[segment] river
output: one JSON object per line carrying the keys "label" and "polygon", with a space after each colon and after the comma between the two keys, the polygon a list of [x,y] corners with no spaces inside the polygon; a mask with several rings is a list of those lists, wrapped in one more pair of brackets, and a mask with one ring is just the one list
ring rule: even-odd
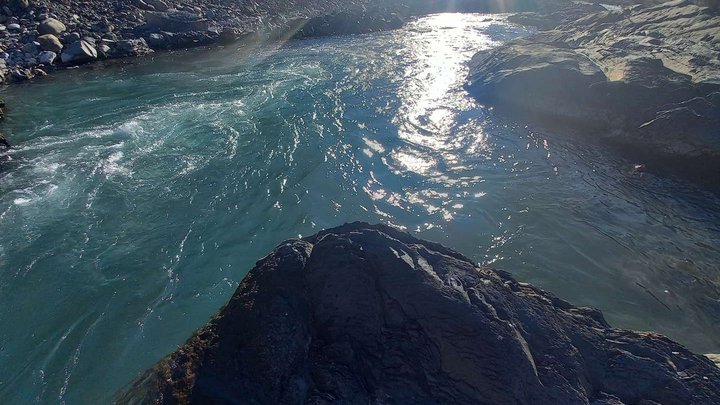
{"label": "river", "polygon": [[677,180],[633,171],[633,165],[589,141],[580,142],[567,135],[538,132],[475,102],[463,88],[469,58],[477,52],[529,32],[506,22],[504,15],[441,14],[418,19],[400,30],[367,35],[237,45],[162,54],[101,69],[81,68],[26,85],[11,86],[0,93],[10,108],[3,130],[14,146],[0,174],[0,404],[108,403],[115,391],[180,344],[228,300],[249,268],[281,241],[354,220],[389,223],[455,249],[483,265],[502,268],[575,304],[599,307],[614,326],[662,332],[698,352],[720,352],[720,204],[717,197]]}

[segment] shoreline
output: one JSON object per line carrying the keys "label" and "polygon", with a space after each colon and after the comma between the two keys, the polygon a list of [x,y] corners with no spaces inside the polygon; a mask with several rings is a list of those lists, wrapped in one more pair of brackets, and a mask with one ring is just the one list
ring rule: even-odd
{"label": "shoreline", "polygon": [[[16,6],[0,11],[0,83],[9,84],[24,82],[43,77],[56,71],[98,61],[147,56],[159,51],[190,49],[201,46],[231,43],[250,36],[274,37],[283,39],[369,33],[400,28],[408,18],[442,12],[477,12],[488,13],[551,10],[561,3],[551,2],[547,4],[533,0],[522,1],[510,10],[470,0],[458,1],[449,6],[430,0],[405,0],[388,5],[376,0],[354,0],[347,5],[333,1],[305,0],[288,9],[275,2],[224,5],[217,0],[202,0],[192,7],[179,0],[145,0],[103,2],[89,1],[78,10],[70,9],[75,4],[68,0],[10,0]],[[107,17],[105,7],[115,7],[115,13]]]}
{"label": "shoreline", "polygon": [[[614,70],[596,63],[596,55],[602,55],[603,48],[589,52],[575,38],[589,24],[606,24],[659,6],[609,6],[598,3],[569,4],[555,1],[541,6],[530,0],[516,7],[509,21],[520,25],[537,27],[540,32],[530,37],[512,41],[493,50],[479,52],[470,63],[471,69],[466,88],[478,101],[492,106],[517,121],[563,132],[576,138],[591,137],[604,140],[607,146],[655,173],[688,179],[710,191],[720,191],[720,180],[712,175],[720,169],[720,143],[710,131],[720,123],[711,113],[707,120],[697,108],[714,110],[720,118],[720,106],[717,102],[720,85],[692,81],[680,82],[669,74],[645,63],[635,69],[632,65],[620,80],[613,78]],[[46,65],[26,64],[19,76],[17,66],[3,68],[4,59],[0,59],[0,75],[7,85],[30,82],[71,69],[113,66],[157,54],[257,41],[271,41],[368,33],[398,29],[411,18],[446,11],[431,0],[409,0],[390,6],[376,4],[374,0],[362,0],[346,6],[335,3],[309,2],[296,10],[287,10],[271,16],[257,10],[222,21],[218,18],[204,18],[214,12],[212,0],[205,0],[203,9],[196,7],[190,12],[187,7],[169,0],[153,0],[168,6],[155,8],[142,0],[137,0],[130,7],[144,17],[142,23],[136,21],[127,28],[116,29],[111,23],[91,25],[97,32],[68,33],[73,26],[64,27],[57,46],[79,48],[83,58]],[[459,4],[451,11],[497,13],[491,6],[468,1]],[[695,2],[677,1],[669,4],[668,9],[679,10],[695,6]],[[12,146],[0,130],[0,153]],[[647,73],[659,78],[660,84],[646,84],[642,76]],[[7,45],[7,31],[0,30],[0,47]],[[33,3],[44,4],[44,0],[29,3],[28,13],[35,15]],[[539,70],[532,67],[533,60],[548,67]],[[31,23],[44,33],[44,21]],[[53,18],[54,14],[38,14],[36,19]],[[632,48],[627,60],[643,50]],[[667,135],[651,136],[672,127]],[[530,62],[522,62],[523,55],[531,55]],[[654,116],[642,110],[658,109]],[[657,44],[652,37],[644,46]],[[553,60],[554,55],[561,55],[559,63]],[[637,123],[632,116],[643,116]],[[706,99],[695,103],[698,96]],[[685,133],[687,122],[691,131]],[[580,67],[568,67],[568,62]],[[518,62],[522,68],[512,67]],[[36,77],[32,72],[39,67]],[[690,101],[696,105],[684,105]]]}
{"label": "shoreline", "polygon": [[720,190],[720,133],[720,62],[720,14],[716,8],[700,6],[691,1],[680,0],[654,5],[635,5],[610,9],[586,7],[586,15],[572,8],[547,15],[516,15],[512,20],[517,23],[538,23],[539,32],[532,36],[511,41],[491,50],[478,52],[471,61],[466,89],[479,101],[528,124],[569,133],[578,138],[595,138],[653,172],[664,175],[674,175],[714,191]]}
{"label": "shoreline", "polygon": [[[117,0],[110,2],[89,1],[79,5],[69,0],[11,0],[0,11],[0,86],[31,83],[58,72],[89,66],[103,68],[104,61],[123,61],[149,57],[156,53],[187,50],[203,47],[220,46],[258,38],[271,41],[341,35],[363,34],[400,28],[408,19],[440,12],[472,12],[493,13],[511,11],[551,10],[559,3],[528,0],[518,3],[513,10],[504,10],[487,3],[465,0],[454,2],[452,8],[432,0],[405,0],[389,6],[378,0],[355,0],[350,4],[333,1],[307,0],[289,10],[277,2],[252,2],[227,6],[217,0],[204,0],[192,7],[179,0]],[[0,154],[11,147],[11,143],[0,130]],[[0,97],[0,129],[4,116],[5,105]],[[105,13],[108,8],[114,8],[115,13],[109,17]],[[82,6],[80,11],[71,6]]]}

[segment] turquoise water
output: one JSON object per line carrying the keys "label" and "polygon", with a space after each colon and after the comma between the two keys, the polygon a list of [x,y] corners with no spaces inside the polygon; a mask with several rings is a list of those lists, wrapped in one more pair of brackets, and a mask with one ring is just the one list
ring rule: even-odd
{"label": "turquoise water", "polygon": [[720,352],[720,205],[716,198],[681,182],[632,172],[632,165],[587,142],[572,142],[559,134],[538,133],[475,103],[462,88],[471,53],[526,33],[498,16],[449,14],[424,18],[398,31],[363,36],[330,38],[176,53],[101,70],[80,69],[26,86],[12,86],[2,94],[11,108],[3,129],[16,146],[0,173],[0,403],[107,403],[116,390],[177,346],[226,302],[254,262],[283,240],[354,220],[393,223],[419,236],[451,246],[482,264],[503,268],[574,303],[601,308],[615,326],[663,332],[699,352]]}

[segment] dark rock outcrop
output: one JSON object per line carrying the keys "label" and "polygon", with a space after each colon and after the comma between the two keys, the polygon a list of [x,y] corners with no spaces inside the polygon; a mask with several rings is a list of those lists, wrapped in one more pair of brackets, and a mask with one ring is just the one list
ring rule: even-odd
{"label": "dark rock outcrop", "polygon": [[720,184],[720,61],[720,16],[709,9],[679,0],[654,6],[636,6],[602,11],[579,17],[571,12],[567,18],[556,17],[555,21],[563,21],[559,26],[476,55],[472,60],[468,89],[481,101],[518,114],[532,123],[556,125],[567,124],[578,132],[604,138],[621,147],[635,158],[647,160],[651,168],[673,166],[692,170],[685,174]]}
{"label": "dark rock outcrop", "polygon": [[66,64],[78,64],[90,62],[96,60],[98,56],[97,51],[93,45],[90,42],[83,39],[84,40],[77,41],[65,47],[61,55],[62,62]]}
{"label": "dark rock outcrop", "polygon": [[308,238],[284,242],[250,271],[226,307],[184,345],[120,394],[118,403],[276,404],[327,403],[566,404],[716,404],[720,394],[720,369],[705,357],[696,355],[661,335],[610,328],[599,311],[574,306],[528,284],[517,282],[506,272],[476,267],[470,260],[438,244],[422,241],[388,226],[355,223],[324,231]]}
{"label": "dark rock outcrop", "polygon": [[1,133],[0,135],[0,152],[4,152],[11,147],[9,143]]}
{"label": "dark rock outcrop", "polygon": [[156,32],[164,31],[169,32],[179,32],[206,31],[210,28],[210,20],[189,12],[149,12],[145,14],[147,24],[145,29]]}

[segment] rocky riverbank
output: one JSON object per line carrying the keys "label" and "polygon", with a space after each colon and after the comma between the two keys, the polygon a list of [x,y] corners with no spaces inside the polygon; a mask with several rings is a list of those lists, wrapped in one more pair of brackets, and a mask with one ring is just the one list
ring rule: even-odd
{"label": "rocky riverbank", "polygon": [[546,15],[524,14],[516,17],[516,21],[539,26],[543,30],[536,35],[511,42],[489,51],[477,54],[472,61],[468,89],[481,101],[541,127],[568,128],[575,134],[602,139],[620,148],[629,156],[647,163],[648,169],[682,174],[714,187],[720,187],[720,21],[716,2],[703,2],[707,7],[680,0],[658,5],[619,7],[582,6],[570,8]]}
{"label": "rocky riverbank", "polygon": [[[340,4],[330,1],[309,1],[294,3],[292,7],[278,2],[262,2],[248,1],[228,2],[211,0],[188,2],[176,0],[77,1],[67,0],[5,0],[0,5],[0,78],[10,83],[24,81],[50,73],[55,70],[99,60],[148,55],[157,50],[184,48],[234,40],[244,35],[295,26],[294,20],[312,18],[339,12]],[[366,2],[356,2],[352,6],[360,6]]]}
{"label": "rocky riverbank", "polygon": [[[431,0],[409,0],[387,3],[377,0],[354,0],[347,2],[332,0],[266,1],[184,0],[114,0],[110,1],[44,0],[0,0],[0,84],[27,82],[61,70],[102,60],[152,55],[157,51],[197,47],[259,37],[269,40],[330,35],[366,33],[400,27],[409,16],[446,10],[448,4]],[[465,0],[452,3],[452,11],[497,11],[491,2]],[[523,0],[516,5],[516,9],[544,9],[545,5],[533,0]],[[11,146],[0,133],[0,154]],[[0,109],[1,121],[4,104]]]}
{"label": "rocky riverbank", "polygon": [[574,306],[528,284],[520,283],[503,271],[476,267],[470,260],[438,244],[423,241],[386,226],[355,223],[324,231],[312,237],[284,242],[250,271],[226,307],[180,348],[140,378],[119,396],[119,403],[239,403],[276,404],[324,403],[581,404],[714,404],[720,396],[720,369],[704,356],[695,355],[673,341],[653,333],[610,328],[599,311]]}
{"label": "rocky riverbank", "polygon": [[[250,35],[273,33],[284,38],[290,37],[361,33],[399,27],[405,18],[413,15],[442,11],[509,11],[498,7],[494,2],[465,0],[450,3],[431,0],[410,0],[387,2],[376,0],[356,0],[341,2],[335,0],[263,1],[235,1],[213,0],[190,1],[176,0],[124,0],[102,1],[50,0],[0,0],[0,80],[10,83],[26,81],[59,69],[99,60],[148,55],[157,50],[178,49],[236,40]],[[513,10],[545,9],[556,3],[526,0],[513,3]]]}

